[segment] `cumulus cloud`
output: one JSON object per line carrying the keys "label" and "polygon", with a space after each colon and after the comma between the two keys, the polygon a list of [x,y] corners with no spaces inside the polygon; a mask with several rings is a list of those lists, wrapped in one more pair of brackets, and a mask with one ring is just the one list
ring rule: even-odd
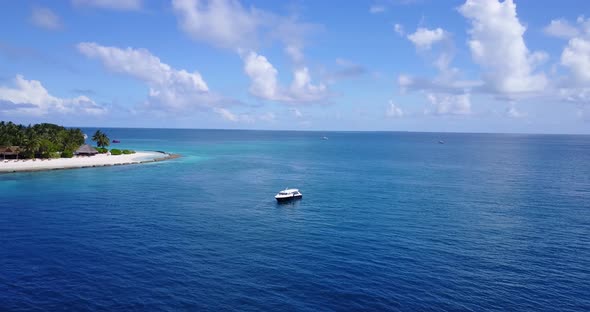
{"label": "cumulus cloud", "polygon": [[579,31],[578,28],[570,24],[567,20],[561,19],[557,19],[551,21],[549,25],[544,28],[545,34],[556,37],[568,39],[579,35]]}
{"label": "cumulus cloud", "polygon": [[413,33],[408,35],[407,38],[419,49],[423,49],[427,50],[431,48],[432,45],[445,39],[447,36],[446,32],[442,28],[431,29],[420,27]]}
{"label": "cumulus cloud", "polygon": [[142,8],[143,0],[71,0],[72,4],[76,6],[96,7],[96,8],[117,10],[122,11],[130,11],[139,10]]}
{"label": "cumulus cloud", "polygon": [[391,101],[390,99],[389,104],[386,110],[386,116],[389,117],[393,118],[402,117],[404,114],[401,108],[392,100]]}
{"label": "cumulus cloud", "polygon": [[195,39],[204,41],[219,47],[228,48],[249,48],[257,39],[257,33],[258,27],[262,24],[263,12],[250,8],[243,7],[239,1],[233,0],[172,0],[172,6],[174,11],[178,17],[180,28]]}
{"label": "cumulus cloud", "polygon": [[311,102],[318,101],[328,96],[326,86],[322,84],[315,85],[311,82],[311,78],[307,67],[296,68],[293,73],[293,80],[290,87],[286,88],[280,85],[277,78],[278,72],[265,56],[257,54],[256,52],[251,51],[240,53],[244,62],[244,70],[246,74],[251,80],[250,93],[253,95],[263,99],[284,102]]}
{"label": "cumulus cloud", "polygon": [[30,20],[33,24],[39,27],[50,30],[58,30],[62,28],[62,23],[60,17],[51,10],[52,9],[41,7],[33,7],[32,10]]}
{"label": "cumulus cloud", "polygon": [[83,95],[72,98],[61,98],[51,95],[41,82],[36,80],[27,80],[21,75],[17,75],[14,80],[14,87],[0,86],[0,111],[7,113],[16,113],[28,115],[41,116],[54,113],[61,114],[76,113],[80,113],[92,115],[100,115],[106,112],[105,108],[97,104],[88,97]]}
{"label": "cumulus cloud", "polygon": [[425,114],[444,115],[467,115],[471,114],[471,105],[470,94],[468,93],[458,95],[442,94],[437,94],[431,93],[427,94],[427,98],[431,105],[431,109],[426,109]]}
{"label": "cumulus cloud", "polygon": [[[590,20],[580,15],[575,23],[571,23],[566,20],[553,20],[545,29],[553,29],[550,34],[568,40],[561,54],[560,61],[560,65],[567,69],[569,75],[560,80],[558,86],[558,98],[564,101],[576,103],[580,105],[588,106],[590,103]],[[556,25],[560,25],[560,31],[555,31]]]}
{"label": "cumulus cloud", "polygon": [[[572,32],[573,36],[569,40],[561,55],[560,61],[562,66],[567,67],[572,75],[569,83],[576,87],[586,87],[590,86],[590,19],[587,19],[582,16],[577,19],[576,32]],[[568,21],[564,21],[565,24]]]}
{"label": "cumulus cloud", "polygon": [[148,98],[145,104],[148,108],[160,109],[170,111],[180,111],[197,108],[209,108],[218,104],[222,99],[209,92],[208,86],[198,71],[190,72],[183,69],[175,69],[165,63],[145,49],[137,49],[129,48],[123,49],[116,47],[103,46],[92,42],[84,42],[77,45],[78,51],[87,57],[100,60],[109,71],[129,76],[139,80],[147,84],[149,88]]}
{"label": "cumulus cloud", "polygon": [[472,54],[473,60],[485,70],[484,78],[490,91],[507,94],[515,93],[537,92],[544,89],[548,83],[547,79],[543,73],[535,73],[535,66],[546,59],[547,55],[542,52],[530,52],[526,46],[523,37],[526,29],[520,22],[516,13],[516,6],[512,0],[506,0],[502,2],[495,0],[467,0],[459,9],[460,13],[471,22],[470,37],[468,44]]}
{"label": "cumulus cloud", "polygon": [[568,43],[568,44],[564,49],[561,56],[561,64],[570,70],[577,85],[578,84],[587,85],[590,81],[590,40],[586,38],[573,38]]}
{"label": "cumulus cloud", "polygon": [[438,115],[465,115],[471,113],[471,102],[470,97],[473,92],[492,94],[496,99],[512,101],[532,96],[546,95],[551,87],[545,74],[536,70],[549,57],[545,52],[530,52],[525,44],[523,36],[526,29],[519,21],[516,12],[516,7],[513,0],[467,0],[458,10],[470,23],[468,46],[474,62],[482,68],[481,80],[466,79],[458,68],[451,66],[454,56],[454,45],[451,34],[440,28],[432,29],[418,28],[416,32],[406,37],[415,44],[419,52],[426,57],[434,57],[432,63],[438,70],[437,76],[433,78],[416,77],[404,74],[398,76],[398,84],[402,93],[409,91],[419,91],[426,94],[431,108],[426,110],[427,114]]}
{"label": "cumulus cloud", "polygon": [[[308,68],[305,64],[305,37],[321,28],[313,24],[299,22],[296,16],[283,16],[251,6],[246,7],[238,0],[172,0],[172,7],[177,17],[180,28],[194,39],[205,42],[217,47],[237,51],[244,62],[244,70],[251,80],[250,93],[258,97],[269,100],[288,102],[312,102],[324,98],[326,93],[326,87],[322,84],[312,84]],[[278,70],[263,56],[251,51],[256,51],[261,42],[278,41],[283,45],[285,54],[290,58],[295,68],[293,82],[289,88],[281,86],[278,81]]]}
{"label": "cumulus cloud", "polygon": [[305,35],[315,31],[319,26],[300,22],[293,16],[281,16],[271,12],[256,8],[254,6],[246,7],[236,0],[172,0],[172,7],[178,18],[180,28],[195,40],[206,42],[220,48],[256,50],[262,35],[266,39],[276,40],[284,44],[285,53],[296,63],[301,63],[304,58],[303,52]]}
{"label": "cumulus cloud", "polygon": [[[450,34],[446,31],[439,28],[433,30],[429,30],[425,28],[420,28],[413,34],[408,35],[408,39],[414,42],[421,56],[425,57],[432,60],[432,65],[439,71],[435,78],[418,77],[405,74],[398,75],[398,84],[402,93],[409,91],[425,91],[431,93],[460,94],[471,91],[471,89],[478,88],[483,85],[483,81],[465,79],[461,77],[461,72],[456,68],[451,66],[454,56],[454,44]],[[440,46],[436,49],[432,49],[436,43]]]}

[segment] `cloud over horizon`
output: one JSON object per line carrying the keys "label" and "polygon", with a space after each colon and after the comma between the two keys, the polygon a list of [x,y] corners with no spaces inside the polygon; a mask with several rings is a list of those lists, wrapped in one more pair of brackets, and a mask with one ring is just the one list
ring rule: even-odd
{"label": "cloud over horizon", "polygon": [[72,98],[61,98],[51,95],[39,80],[27,80],[21,75],[16,75],[13,81],[14,86],[0,86],[0,111],[7,114],[17,114],[37,116],[41,116],[53,113],[70,114],[79,113],[89,115],[101,115],[106,113],[107,109],[97,104],[87,96],[82,95]]}

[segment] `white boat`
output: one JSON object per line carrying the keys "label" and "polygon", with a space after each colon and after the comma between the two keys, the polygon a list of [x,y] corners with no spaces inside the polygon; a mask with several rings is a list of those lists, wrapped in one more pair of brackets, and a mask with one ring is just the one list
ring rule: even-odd
{"label": "white boat", "polygon": [[328,137],[324,136],[323,138],[322,136],[322,140],[328,140]]}
{"label": "white boat", "polygon": [[284,190],[279,192],[275,197],[275,198],[278,202],[282,202],[302,198],[302,193],[297,189],[288,189],[288,188]]}

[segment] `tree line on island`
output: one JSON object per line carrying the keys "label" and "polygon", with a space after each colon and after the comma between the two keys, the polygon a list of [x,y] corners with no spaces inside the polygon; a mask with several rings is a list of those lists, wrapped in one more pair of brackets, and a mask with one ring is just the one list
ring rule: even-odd
{"label": "tree line on island", "polygon": [[[8,155],[23,158],[72,158],[79,147],[85,144],[85,136],[81,129],[77,128],[67,128],[53,124],[45,123],[25,126],[25,125],[8,122],[0,121],[0,153],[5,157]],[[91,139],[97,144],[96,150],[100,153],[109,153],[107,148],[110,144],[110,139],[106,134],[98,129]],[[136,153],[130,150],[111,149],[110,154],[114,155],[129,154]]]}

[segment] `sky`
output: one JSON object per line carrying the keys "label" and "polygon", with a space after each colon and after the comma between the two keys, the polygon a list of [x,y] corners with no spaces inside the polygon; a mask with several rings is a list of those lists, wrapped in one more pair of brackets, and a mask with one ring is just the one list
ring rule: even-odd
{"label": "sky", "polygon": [[46,122],[70,126],[300,130],[473,132],[590,134],[590,0],[399,0],[335,1],[288,0],[284,1],[234,0],[23,0],[0,2],[0,119],[24,124]]}

